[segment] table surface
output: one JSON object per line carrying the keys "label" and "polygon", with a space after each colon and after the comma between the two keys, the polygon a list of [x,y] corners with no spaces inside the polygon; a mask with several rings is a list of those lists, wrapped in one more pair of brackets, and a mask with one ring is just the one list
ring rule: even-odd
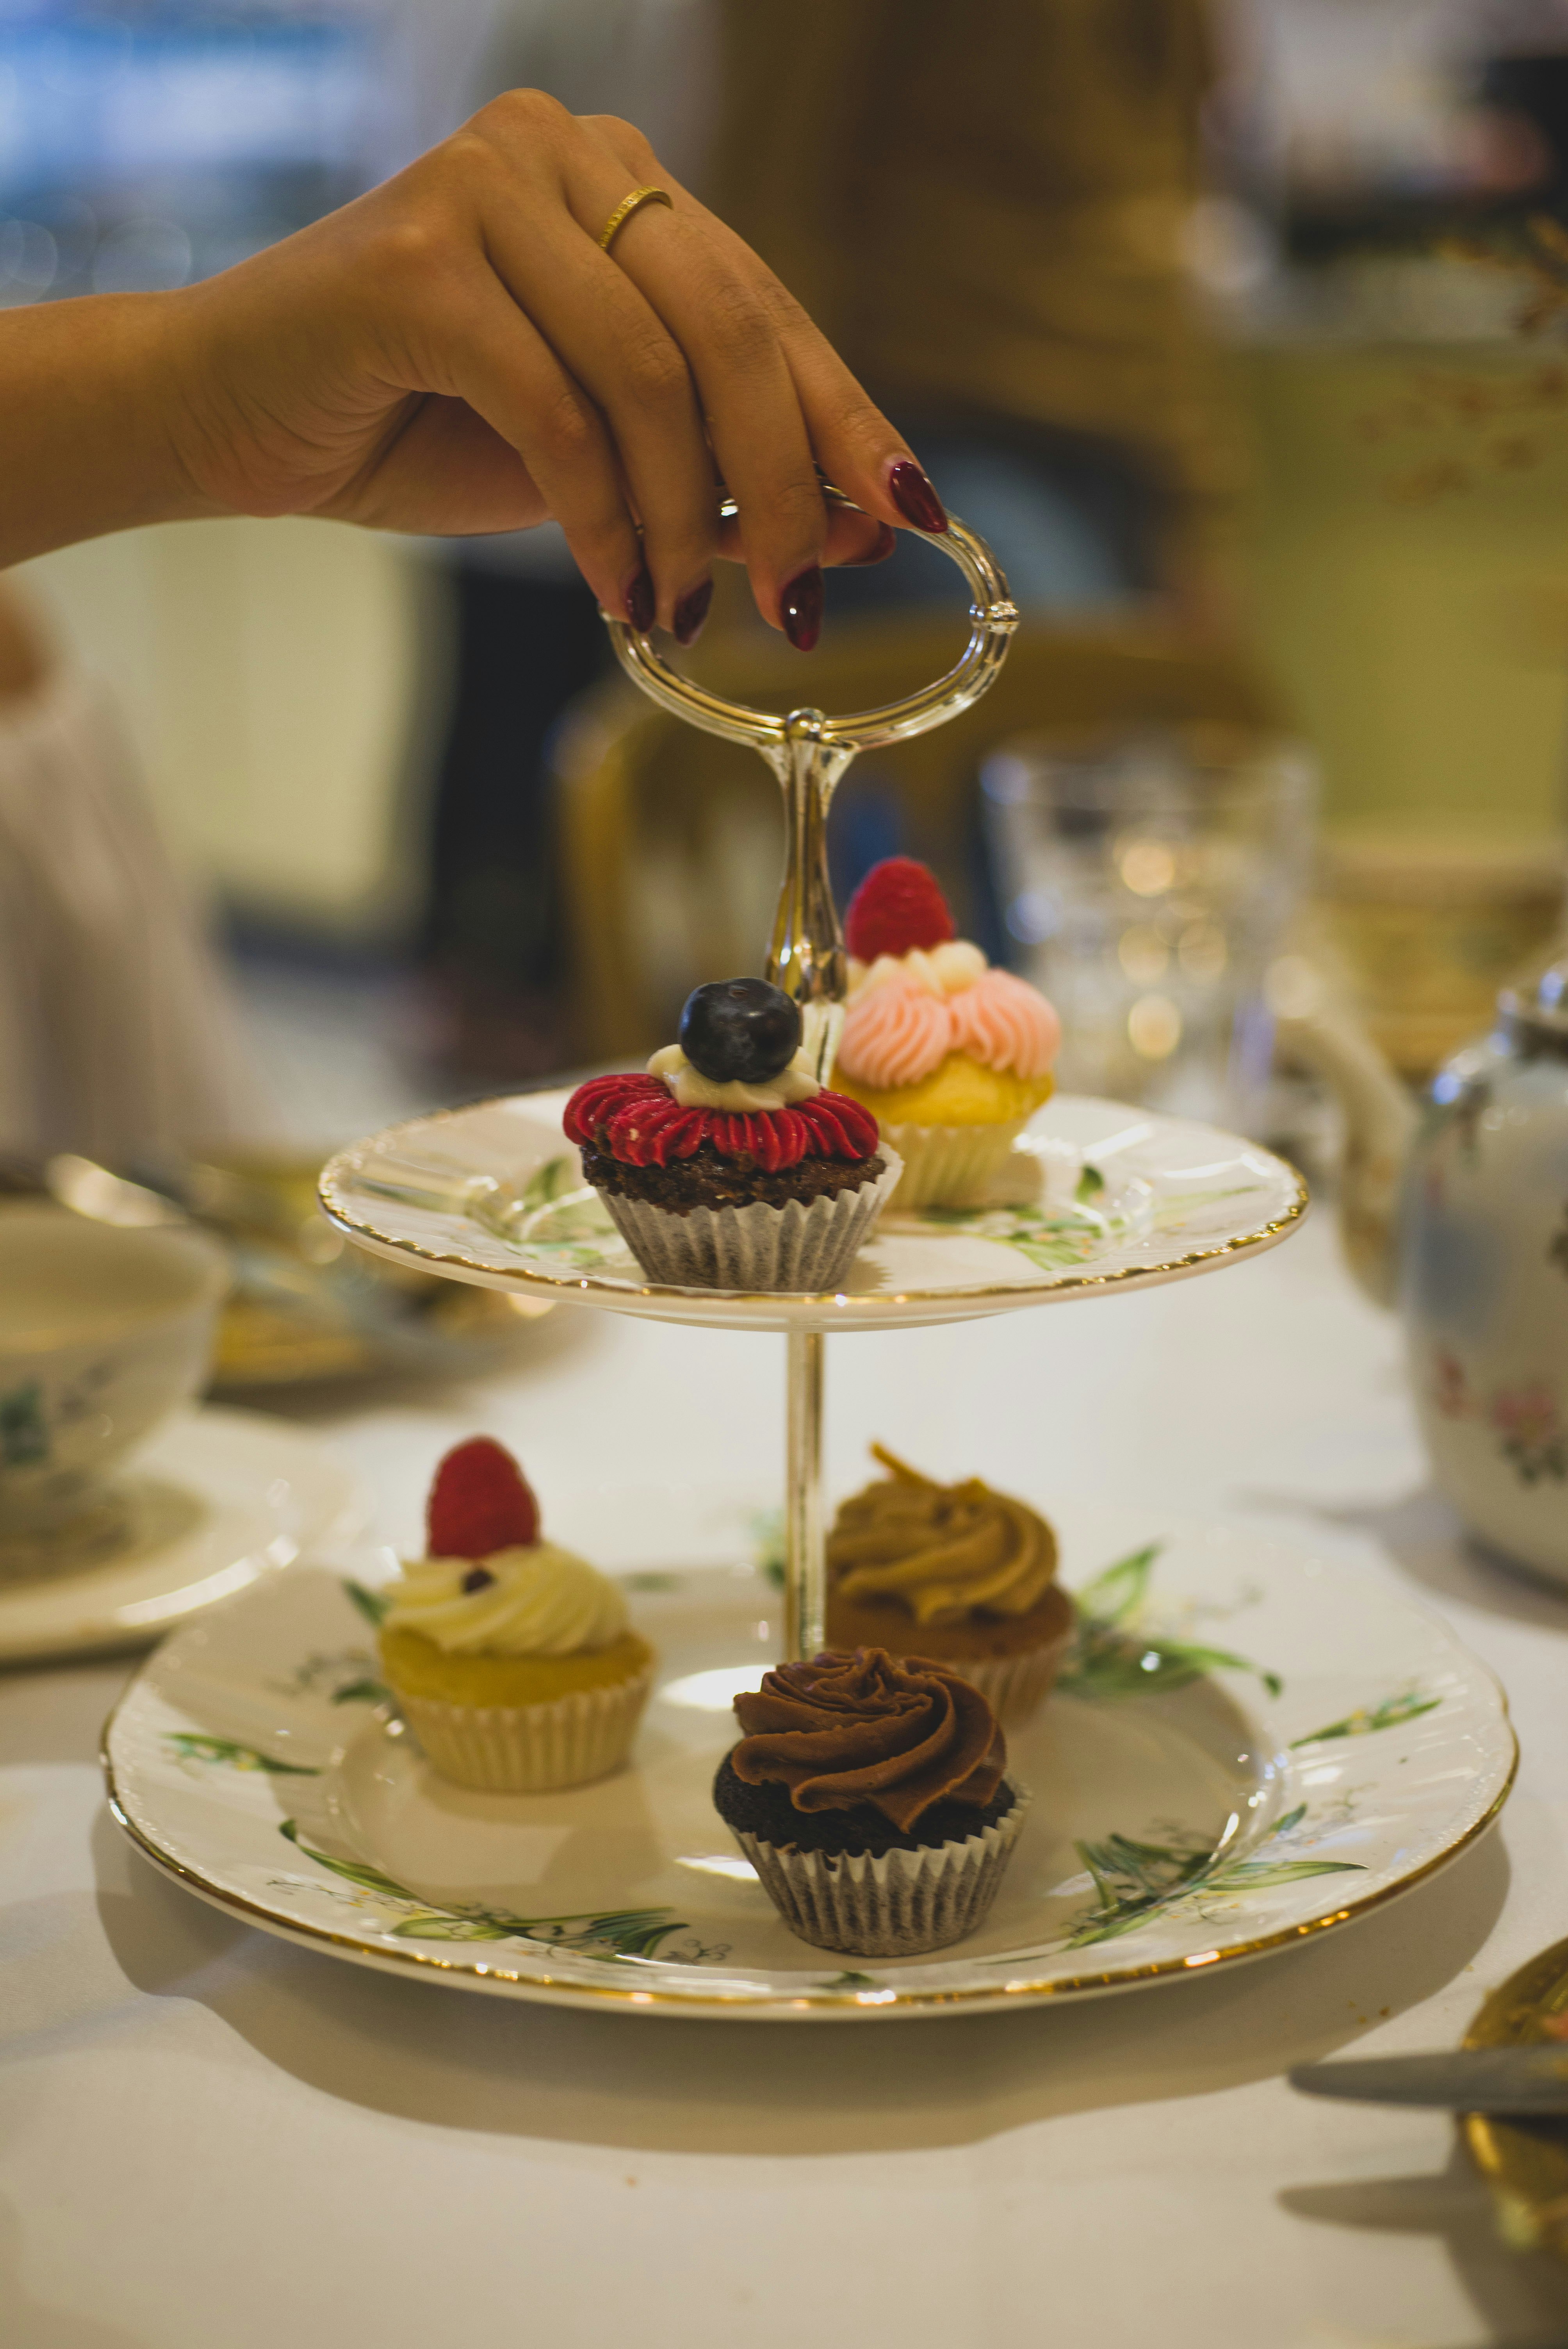
{"label": "table surface", "polygon": [[[1568,1926],[1568,1603],[1470,1550],[1429,1485],[1402,1379],[1398,1328],[1351,1291],[1324,1216],[1275,1254],[1196,1282],[940,1330],[838,1338],[829,1348],[830,1476],[858,1484],[874,1435],[939,1474],[977,1473],[1041,1501],[1068,1491],[1253,1522],[1332,1551],[1441,1610],[1509,1689],[1523,1747],[1522,1776],[1499,1829],[1409,1897],[1296,1951],[1206,1978],[1052,2011],[821,2030],[582,2014],[486,2000],[367,1972],[260,1935],[165,1883],[129,1849],[106,1814],[95,1753],[125,1662],[0,1676],[0,2333],[9,2349],[240,2349],[553,2338],[689,2349],[1035,2349],[1045,2341],[1109,2349],[1459,2349],[1568,2339],[1568,2270],[1508,2251],[1447,2118],[1302,2099],[1281,2075],[1303,2059],[1452,2044],[1488,1990]],[[515,1446],[550,1504],[590,1484],[686,1484],[705,1468],[773,1498],[780,1474],[783,1340],[665,1327],[563,1309],[533,1330],[521,1367],[485,1386],[318,1399],[309,1416],[371,1478],[387,1539],[415,1542],[428,1471],[445,1444],[482,1429]]]}

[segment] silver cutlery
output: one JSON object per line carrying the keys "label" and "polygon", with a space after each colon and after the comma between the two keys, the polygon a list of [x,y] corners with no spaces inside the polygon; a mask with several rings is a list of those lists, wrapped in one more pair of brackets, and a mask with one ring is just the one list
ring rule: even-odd
{"label": "silver cutlery", "polygon": [[1350,2100],[1539,2118],[1568,2116],[1568,2044],[1517,2045],[1330,2062],[1295,2066],[1287,2074],[1292,2085],[1306,2094]]}

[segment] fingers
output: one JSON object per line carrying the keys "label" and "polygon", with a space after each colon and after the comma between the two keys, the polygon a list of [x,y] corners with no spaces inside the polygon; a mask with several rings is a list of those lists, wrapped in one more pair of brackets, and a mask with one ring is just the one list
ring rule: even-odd
{"label": "fingers", "polygon": [[658,621],[670,628],[676,606],[710,575],[717,528],[718,493],[693,381],[680,348],[632,283],[583,237],[570,216],[559,213],[531,223],[526,235],[505,220],[486,233],[492,264],[513,296],[542,326],[572,378],[593,402],[613,440],[632,506],[642,526],[644,553]]}
{"label": "fingers", "polygon": [[579,568],[606,610],[624,615],[644,630],[653,624],[652,593],[614,444],[594,405],[495,274],[480,270],[444,301],[432,340],[440,349],[441,389],[468,403],[512,449],[564,533]]}
{"label": "fingers", "polygon": [[[597,246],[597,231],[626,192],[624,166],[569,117],[543,112],[531,101],[494,108],[476,120],[500,168],[488,175],[482,211],[483,241],[491,265],[601,414],[614,444],[630,503],[641,526],[647,580],[636,621],[689,634],[710,578],[717,531],[718,494],[696,387],[681,346],[631,279]],[[583,233],[587,217],[594,222],[594,235]]]}
{"label": "fingers", "polygon": [[637,291],[686,359],[713,456],[739,508],[741,543],[758,610],[802,649],[815,643],[820,617],[820,566],[829,531],[810,435],[789,364],[751,270],[735,259],[748,251],[737,239],[720,245],[710,216],[660,166],[640,134],[608,117],[582,123],[583,140],[566,159],[564,184],[575,218],[594,235],[631,184],[660,184],[674,196],[674,209],[645,207],[616,237],[611,267]]}
{"label": "fingers", "polygon": [[940,497],[905,440],[881,412],[800,305],[733,231],[709,213],[715,243],[748,274],[789,366],[816,459],[824,474],[867,512],[892,524],[939,534],[947,529],[947,516]]}
{"label": "fingers", "polygon": [[[822,568],[869,566],[883,562],[892,554],[896,541],[893,528],[853,509],[830,506],[828,511],[827,535],[821,557]],[[738,520],[721,521],[717,550],[721,559],[741,562],[746,561]]]}
{"label": "fingers", "polygon": [[[562,523],[584,574],[604,604],[645,629],[656,618],[688,643],[706,616],[715,553],[740,553],[762,616],[808,650],[820,627],[823,564],[881,560],[891,525],[946,528],[941,503],[910,451],[803,312],[748,247],[664,171],[640,134],[608,117],[577,120],[539,93],[518,92],[483,110],[455,142],[458,186],[478,228],[484,295],[471,287],[451,386],[509,443]],[[597,245],[602,228],[631,188],[666,187],[674,208],[645,206],[624,222],[608,256]],[[820,467],[871,519],[828,512],[820,491]],[[738,530],[718,530],[719,475],[738,501]]]}

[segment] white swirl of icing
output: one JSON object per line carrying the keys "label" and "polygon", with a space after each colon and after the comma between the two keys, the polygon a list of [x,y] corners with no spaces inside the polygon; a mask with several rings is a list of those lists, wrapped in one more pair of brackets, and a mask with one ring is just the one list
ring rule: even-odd
{"label": "white swirl of icing", "polygon": [[385,1619],[386,1629],[418,1631],[446,1652],[562,1656],[611,1647],[629,1629],[625,1600],[615,1584],[580,1557],[548,1542],[507,1547],[478,1562],[493,1579],[477,1590],[464,1591],[463,1583],[477,1563],[464,1558],[430,1558],[404,1563],[402,1583],[395,1587]]}
{"label": "white swirl of icing", "polygon": [[809,1057],[803,1046],[786,1068],[762,1083],[748,1084],[737,1081],[720,1082],[707,1078],[690,1063],[678,1043],[655,1050],[646,1064],[646,1072],[664,1081],[680,1107],[736,1114],[774,1112],[811,1099],[823,1089],[811,1073]]}
{"label": "white swirl of icing", "polygon": [[985,951],[972,942],[953,939],[929,950],[913,949],[902,957],[881,955],[869,966],[851,957],[849,963],[847,999],[851,1005],[865,991],[892,983],[913,984],[937,997],[951,996],[970,987],[988,968]]}

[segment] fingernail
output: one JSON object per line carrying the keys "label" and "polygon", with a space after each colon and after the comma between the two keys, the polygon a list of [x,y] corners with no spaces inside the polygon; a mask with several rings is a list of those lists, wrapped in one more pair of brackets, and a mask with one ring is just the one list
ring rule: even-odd
{"label": "fingernail", "polygon": [[946,531],[949,520],[941,501],[926,475],[912,460],[895,461],[889,472],[889,492],[903,516],[919,529],[934,533]]}
{"label": "fingernail", "polygon": [[689,647],[700,636],[707,616],[713,593],[713,582],[710,577],[694,588],[676,605],[674,616],[674,634],[681,647]]}
{"label": "fingernail", "polygon": [[785,632],[793,647],[806,653],[817,645],[821,627],[824,595],[823,576],[820,565],[813,564],[785,586],[780,596],[780,614]]}
{"label": "fingernail", "polygon": [[647,569],[645,565],[634,576],[625,594],[625,608],[631,626],[640,634],[646,635],[654,626],[656,605],[655,587]]}
{"label": "fingernail", "polygon": [[896,533],[890,525],[879,524],[879,534],[871,550],[859,557],[851,558],[840,567],[866,567],[881,564],[892,556],[896,545]]}

